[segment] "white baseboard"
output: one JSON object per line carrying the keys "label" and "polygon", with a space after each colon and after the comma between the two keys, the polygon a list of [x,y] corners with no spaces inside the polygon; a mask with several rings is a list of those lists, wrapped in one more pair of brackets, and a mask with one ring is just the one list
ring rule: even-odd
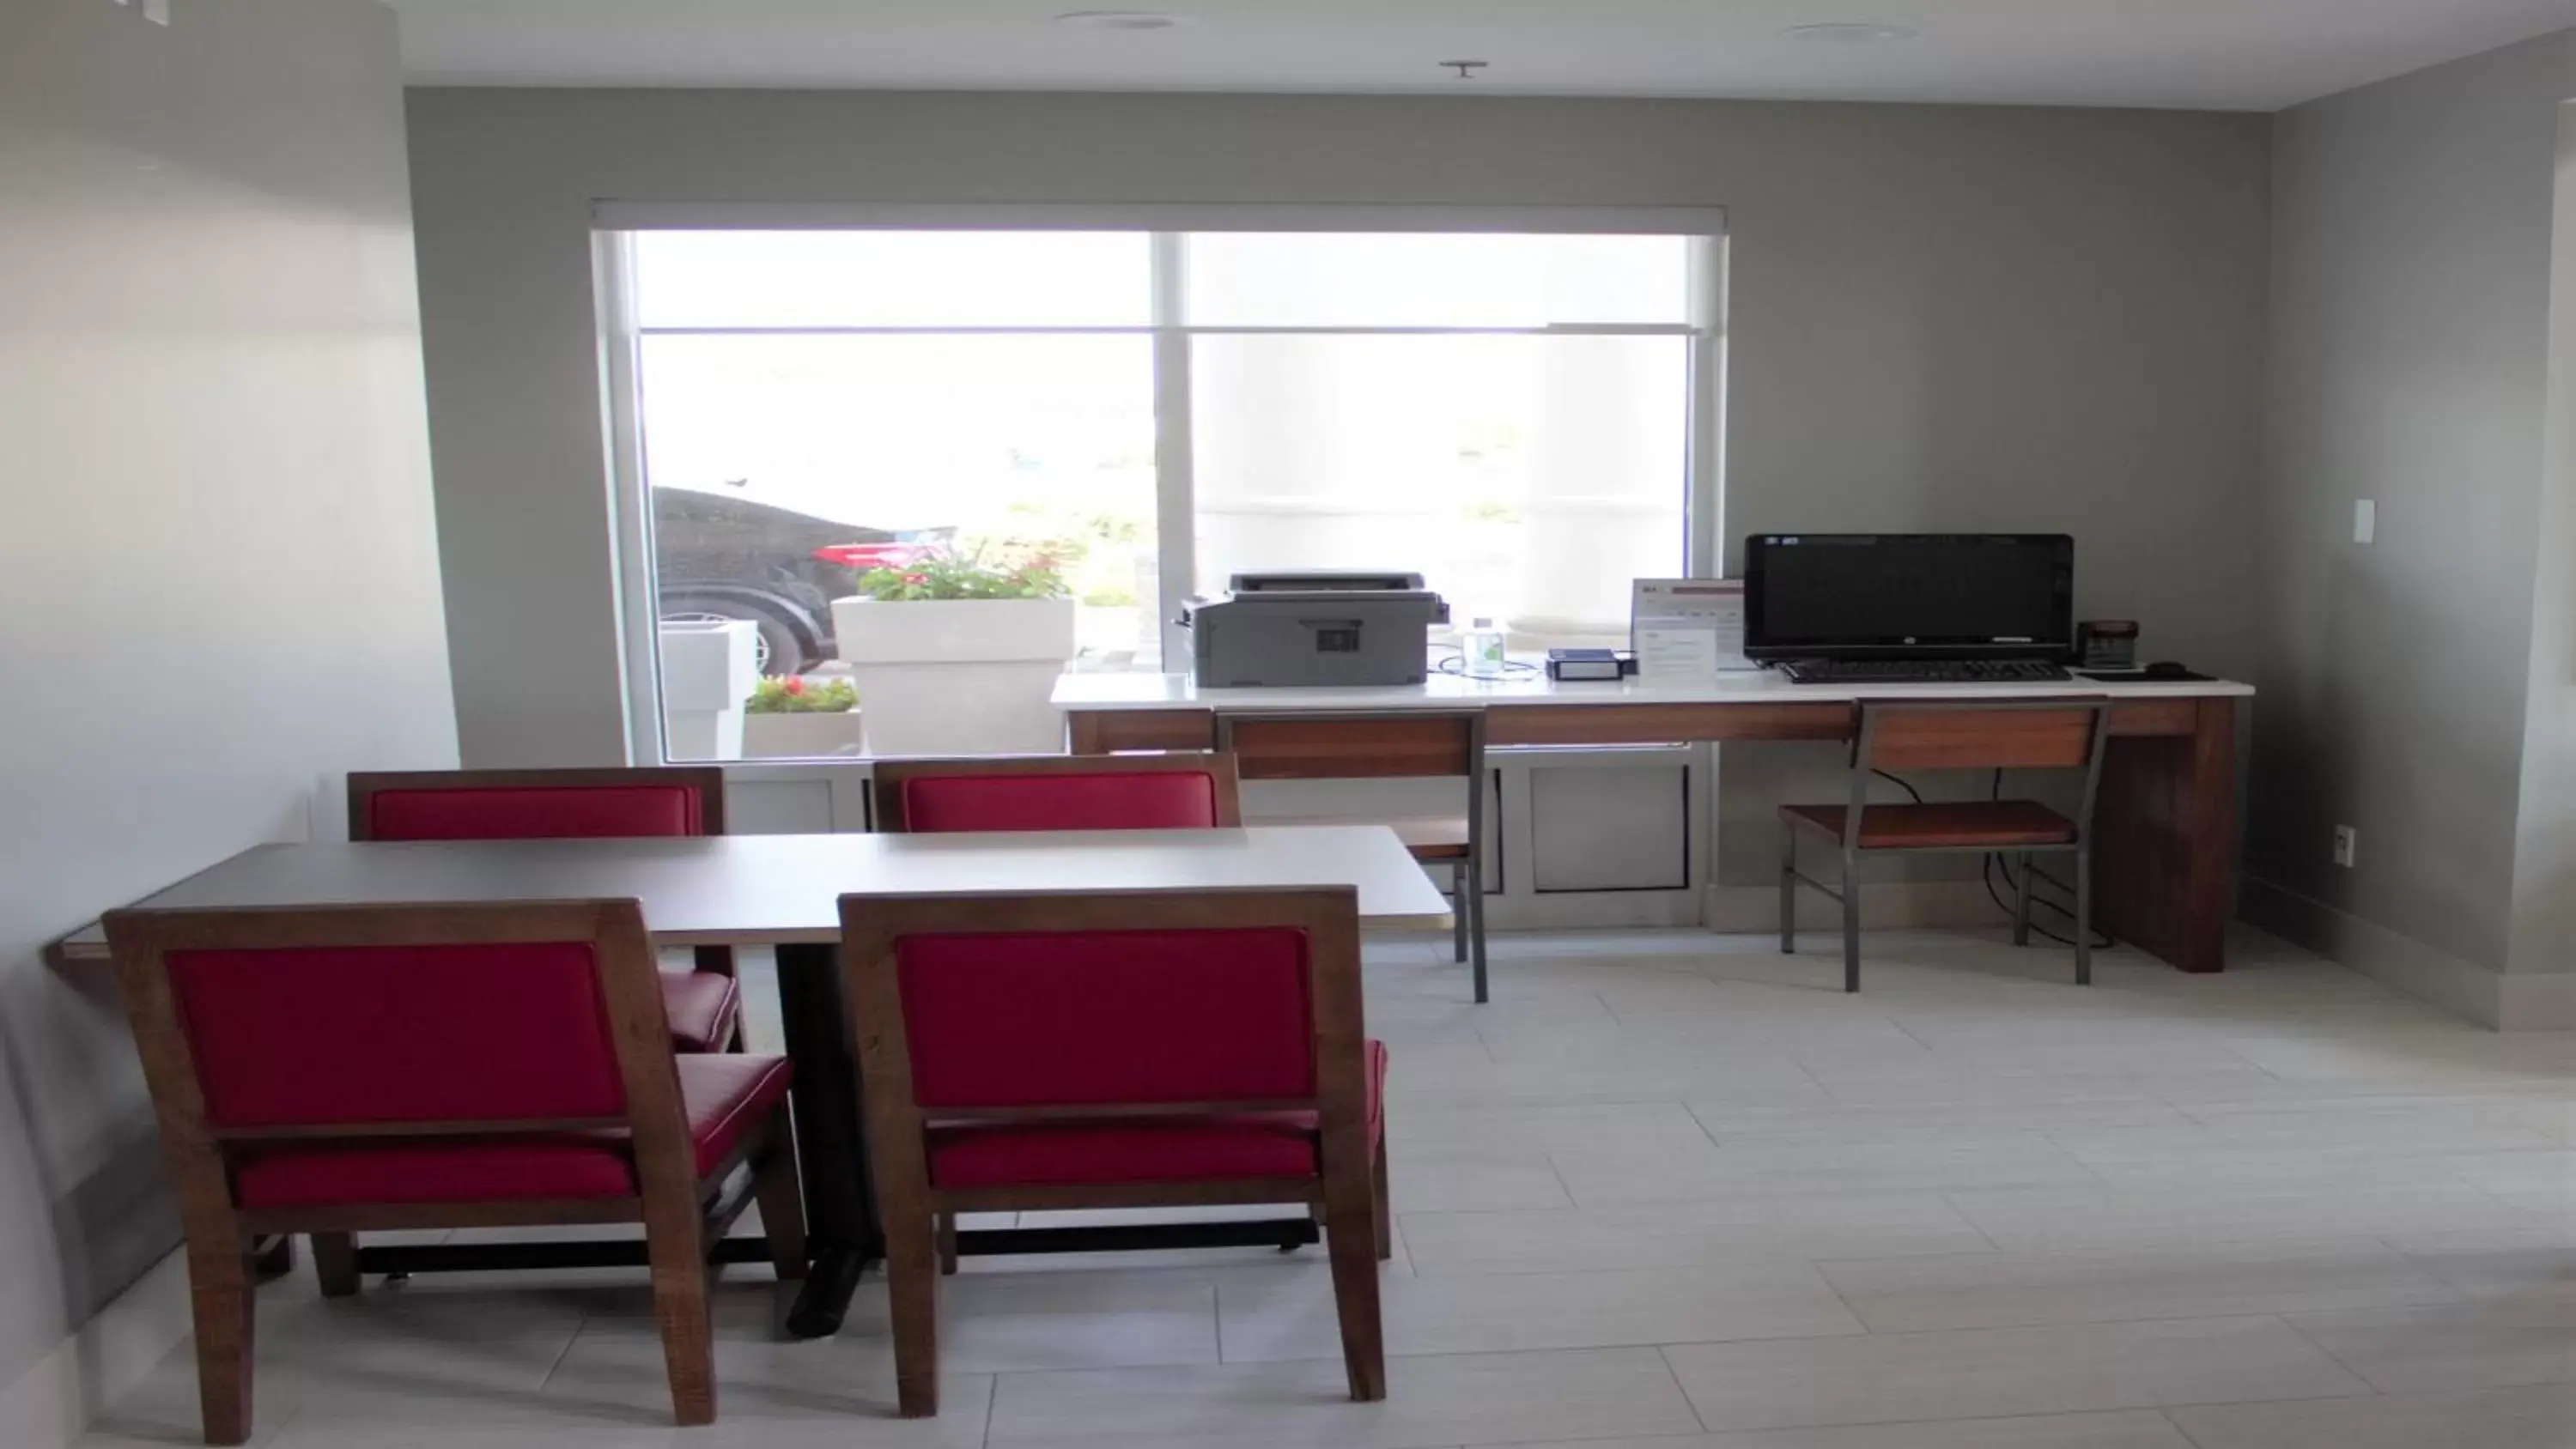
{"label": "white baseboard", "polygon": [[2503,1031],[2576,1029],[2576,975],[2502,973],[2450,954],[2422,941],[2270,882],[2247,878],[2240,896],[2240,915],[2250,923],[2402,991],[2489,1028]]}
{"label": "white baseboard", "polygon": [[0,1444],[16,1449],[69,1449],[107,1406],[130,1391],[185,1339],[191,1330],[185,1254],[173,1251],[0,1394]]}

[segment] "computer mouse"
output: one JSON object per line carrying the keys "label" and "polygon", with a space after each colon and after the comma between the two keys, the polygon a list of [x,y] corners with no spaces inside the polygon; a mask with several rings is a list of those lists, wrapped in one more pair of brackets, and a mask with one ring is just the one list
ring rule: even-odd
{"label": "computer mouse", "polygon": [[2193,678],[2193,671],[2179,661],[2156,661],[2148,664],[2140,673],[2140,677],[2147,680],[2179,680]]}

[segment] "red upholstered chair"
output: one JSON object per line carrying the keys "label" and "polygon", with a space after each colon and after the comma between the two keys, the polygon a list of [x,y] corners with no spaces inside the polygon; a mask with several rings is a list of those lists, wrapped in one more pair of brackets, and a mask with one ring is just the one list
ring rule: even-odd
{"label": "red upholstered chair", "polygon": [[372,1230],[642,1222],[678,1422],[711,1423],[715,1405],[705,1274],[706,1256],[743,1203],[724,1184],[749,1162],[779,1275],[801,1277],[805,1252],[782,1057],[671,1054],[653,954],[637,902],[597,901],[474,907],[399,907],[111,913],[105,921],[185,1227],[205,1436],[210,1444],[241,1444],[252,1430],[253,1293],[244,1256],[255,1235],[312,1233],[325,1295],[355,1293],[354,1233]]}
{"label": "red upholstered chair", "polygon": [[[351,773],[348,784],[350,838],[354,841],[410,841],[712,836],[724,834],[722,773],[716,768],[669,768]],[[666,1014],[673,1027],[673,1049],[686,1053],[740,1051],[740,999],[730,947],[699,947],[696,970],[662,973]]]}
{"label": "red upholstered chair", "polygon": [[974,898],[842,898],[844,967],[860,1048],[872,1166],[887,1245],[900,1409],[907,1417],[936,1413],[940,1224],[961,1212],[1301,1202],[1322,1210],[1353,1398],[1385,1396],[1376,1263],[1390,1253],[1382,1099],[1386,1052],[1363,1034],[1356,893],[1345,888],[1037,895]]}
{"label": "red upholstered chair", "polygon": [[1156,755],[996,757],[883,761],[874,766],[874,827],[881,832],[914,832],[1228,828],[1240,825],[1239,789],[1233,758],[1221,754],[1177,753]]}

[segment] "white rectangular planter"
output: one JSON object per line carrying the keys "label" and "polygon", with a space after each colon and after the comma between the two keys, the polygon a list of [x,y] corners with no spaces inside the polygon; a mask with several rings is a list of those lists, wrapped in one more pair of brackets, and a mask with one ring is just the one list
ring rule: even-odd
{"label": "white rectangular planter", "polygon": [[839,657],[848,662],[860,696],[867,753],[879,756],[1058,752],[1063,748],[1062,720],[1050,701],[1054,684],[1075,649],[1075,605],[1071,599],[885,602],[857,597],[835,600],[833,614]]}
{"label": "white rectangular planter", "polygon": [[744,720],[743,753],[746,758],[821,758],[862,755],[865,749],[862,715],[856,710],[836,712],[746,714]]}
{"label": "white rectangular planter", "polygon": [[743,748],[744,702],[758,682],[755,625],[745,621],[664,621],[658,628],[666,749],[674,760],[712,760],[740,758]]}

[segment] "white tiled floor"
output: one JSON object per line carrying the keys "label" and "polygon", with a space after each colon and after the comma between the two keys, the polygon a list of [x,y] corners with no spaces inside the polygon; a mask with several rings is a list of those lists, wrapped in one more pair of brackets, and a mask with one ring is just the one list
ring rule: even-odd
{"label": "white tiled floor", "polygon": [[[264,1294],[258,1441],[285,1449],[682,1449],[1326,1449],[1438,1449],[1507,1444],[1659,1449],[2576,1449],[2576,1034],[2498,1038],[2255,936],[2222,978],[2189,978],[2124,952],[2102,959],[2095,989],[2068,986],[2066,956],[1971,933],[1874,934],[1863,995],[1843,997],[1831,953],[1783,959],[1765,939],[1636,933],[1498,939],[1493,1005],[1467,1005],[1462,974],[1427,937],[1371,944],[1371,1027],[1394,1045],[1390,1124],[1400,1248],[1384,1282],[1391,1397],[1368,1407],[1344,1401],[1323,1255],[1262,1250],[973,1261],[945,1295],[946,1410],[932,1423],[894,1421],[882,1288],[870,1281],[836,1341],[780,1342],[776,1285],[738,1268],[719,1289],[721,1424],[674,1431],[640,1274],[426,1279],[325,1305],[301,1276]],[[193,1366],[184,1349],[110,1414],[96,1449],[195,1442]],[[765,980],[754,980],[755,1034],[776,1040]]]}

